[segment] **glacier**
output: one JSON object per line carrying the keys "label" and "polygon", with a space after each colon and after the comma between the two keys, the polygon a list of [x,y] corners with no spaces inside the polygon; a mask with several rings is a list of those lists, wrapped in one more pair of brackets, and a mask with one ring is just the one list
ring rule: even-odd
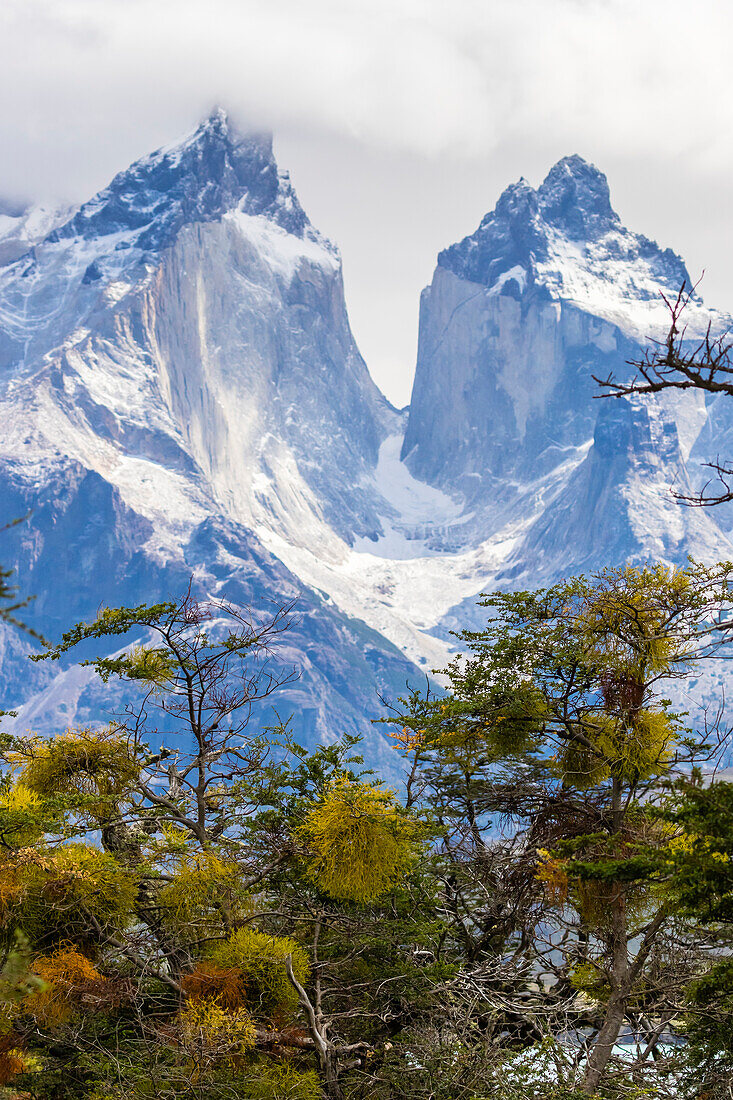
{"label": "glacier", "polygon": [[[185,138],[138,161],[80,208],[0,211],[0,519],[31,518],[4,533],[0,561],[15,570],[22,592],[35,594],[28,623],[50,637],[107,606],[167,598],[186,587],[260,610],[296,599],[296,615],[281,656],[302,672],[277,705],[306,745],[331,741],[344,732],[362,734],[369,763],[394,776],[398,760],[374,720],[383,704],[446,664],[452,651],[451,631],[481,622],[476,597],[486,589],[534,585],[614,562],[732,557],[729,515],[679,508],[670,490],[699,484],[700,465],[733,435],[733,412],[700,396],[652,401],[598,400],[593,375],[621,374],[664,329],[667,316],[660,292],[674,295],[688,275],[680,257],[620,225],[603,174],[576,155],[559,161],[536,191],[523,179],[507,189],[473,235],[441,252],[431,284],[421,297],[418,357],[410,408],[396,411],[374,384],[350,331],[338,249],[311,225],[265,134],[240,132],[219,109]],[[47,731],[100,719],[110,699],[84,668],[27,665],[27,639],[2,628],[3,706],[19,706],[18,723]],[[695,296],[687,312],[690,335],[731,323]]]}

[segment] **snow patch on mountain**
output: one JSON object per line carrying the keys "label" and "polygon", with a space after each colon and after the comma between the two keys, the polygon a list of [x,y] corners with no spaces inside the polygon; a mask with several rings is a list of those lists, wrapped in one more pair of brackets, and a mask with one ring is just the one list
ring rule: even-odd
{"label": "snow patch on mountain", "polygon": [[[612,229],[597,240],[582,242],[570,240],[562,231],[547,227],[547,257],[535,262],[535,278],[543,284],[554,298],[565,300],[616,327],[630,337],[642,343],[654,338],[659,339],[669,328],[671,314],[661,294],[674,301],[681,284],[676,287],[668,280],[660,281],[659,251],[646,255],[651,243],[624,229]],[[690,337],[703,336],[709,323],[716,332],[728,328],[729,318],[703,305],[700,299],[693,298],[685,309],[684,320]]]}
{"label": "snow patch on mountain", "polygon": [[29,251],[35,244],[43,239],[72,215],[74,208],[68,204],[33,204],[26,207],[8,207],[0,201],[0,267],[14,261]]}
{"label": "snow patch on mountain", "polygon": [[465,512],[465,503],[415,478],[399,458],[404,436],[404,432],[387,437],[380,446],[377,464],[372,477],[374,487],[379,495],[390,507],[389,513],[379,516],[383,531],[378,537],[370,539],[363,537],[355,541],[353,550],[389,559],[411,559],[434,555],[439,552],[433,545],[436,538],[444,538],[455,525],[467,523],[471,516]]}
{"label": "snow patch on mountain", "polygon": [[333,246],[327,246],[323,240],[306,237],[301,238],[291,233],[264,215],[250,215],[238,209],[224,214],[224,219],[233,222],[244,239],[248,241],[258,253],[262,261],[286,279],[292,279],[303,262],[338,270],[339,261]]}
{"label": "snow patch on mountain", "polygon": [[[682,259],[669,249],[661,249],[655,242],[624,227],[612,207],[607,179],[597,168],[576,155],[559,160],[536,191],[523,179],[504,190],[494,210],[485,216],[475,233],[440,253],[438,264],[462,278],[487,288],[488,293],[523,293],[527,287],[538,286],[553,299],[564,301],[606,321],[634,340],[644,341],[661,335],[669,326],[669,314],[661,294],[675,298],[683,283],[691,290],[691,280]],[[728,326],[728,317],[706,307],[696,295],[687,307],[685,319],[690,335],[703,335],[709,322],[716,331]]]}
{"label": "snow patch on mountain", "polygon": [[546,476],[522,485],[515,484],[511,508],[496,504],[491,538],[482,537],[473,526],[476,518],[462,502],[413,478],[398,457],[402,436],[394,434],[382,444],[375,483],[394,511],[384,522],[385,533],[377,540],[359,539],[352,545],[323,532],[312,541],[303,540],[293,528],[284,535],[262,525],[255,530],[264,545],[307,585],[325,594],[342,612],[364,620],[402,650],[416,664],[430,670],[446,667],[453,647],[449,631],[455,627],[455,608],[474,605],[480,594],[498,584],[538,518],[564,488],[571,473],[585,460],[590,444],[574,450],[560,467]]}

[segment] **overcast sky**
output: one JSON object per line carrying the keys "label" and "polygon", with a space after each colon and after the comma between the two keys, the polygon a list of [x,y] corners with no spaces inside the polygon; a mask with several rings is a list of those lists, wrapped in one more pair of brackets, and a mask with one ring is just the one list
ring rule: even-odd
{"label": "overcast sky", "polygon": [[0,196],[84,200],[133,159],[185,132],[215,104],[222,104],[242,124],[273,128],[278,161],[289,169],[308,216],[341,247],[351,324],[374,378],[396,404],[407,403],[414,366],[420,289],[430,281],[437,251],[473,230],[507,184],[523,175],[536,186],[559,157],[575,151],[598,165],[609,177],[614,205],[625,223],[683,254],[693,276],[707,270],[701,290],[709,304],[733,309],[733,264],[729,255],[733,229],[733,93],[730,57],[733,5],[720,0],[317,0],[0,0]]}

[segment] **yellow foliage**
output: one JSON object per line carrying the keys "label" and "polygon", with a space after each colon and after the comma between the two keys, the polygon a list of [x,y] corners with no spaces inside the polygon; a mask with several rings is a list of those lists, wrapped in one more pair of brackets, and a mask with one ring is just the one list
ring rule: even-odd
{"label": "yellow foliage", "polygon": [[391,792],[378,790],[368,785],[341,778],[333,783],[320,802],[313,807],[296,833],[310,856],[307,874],[320,889],[334,898],[368,904],[380,898],[394,886],[414,856],[414,826],[402,813]]}
{"label": "yellow foliage", "polygon": [[658,892],[646,883],[625,883],[618,881],[604,881],[597,879],[578,879],[573,883],[574,904],[584,922],[595,929],[609,927],[614,906],[622,902],[630,920],[637,920],[656,905]]}
{"label": "yellow foliage", "polygon": [[297,1070],[289,1061],[278,1062],[270,1058],[257,1061],[254,1066],[249,1068],[246,1077],[247,1100],[320,1100],[323,1096],[317,1073],[313,1070]]}
{"label": "yellow foliage", "polygon": [[699,857],[704,857],[720,863],[731,863],[731,858],[730,854],[715,847],[715,842],[712,838],[686,831],[673,836],[666,844],[666,853],[673,864],[692,856]]}
{"label": "yellow foliage", "polygon": [[125,674],[129,679],[147,682],[158,688],[164,688],[173,680],[178,666],[175,657],[170,651],[165,649],[140,646],[135,646],[128,652]]}
{"label": "yellow foliage", "polygon": [[0,809],[10,812],[27,813],[37,812],[43,803],[37,794],[22,784],[17,784],[16,786],[0,794]]}
{"label": "yellow foliage", "polygon": [[227,1011],[216,1000],[189,1001],[179,1015],[178,1019],[181,1045],[187,1055],[196,1066],[206,1066],[223,1061],[231,1064],[254,1047],[256,1036],[255,1026],[248,1012],[242,1008]]}
{"label": "yellow foliage", "polygon": [[440,748],[445,757],[461,767],[473,760],[477,751],[494,759],[501,759],[525,753],[532,749],[548,718],[548,703],[541,690],[527,678],[512,681],[509,685],[497,682],[464,714],[459,708],[442,720],[441,733],[431,743]]}
{"label": "yellow foliage", "polygon": [[[28,868],[35,863],[37,857],[33,850],[22,849],[15,852],[6,854],[0,863],[0,924],[6,927],[17,922],[19,918],[19,908],[24,894],[25,882]],[[50,866],[47,860],[40,865],[44,867]]]}
{"label": "yellow foliage", "polygon": [[0,862],[0,923],[6,927],[20,926],[35,944],[46,944],[55,940],[88,939],[91,935],[89,924],[91,915],[102,925],[122,926],[128,920],[137,896],[137,880],[110,855],[89,845],[74,843],[44,853],[31,849],[18,850]]}
{"label": "yellow foliage", "polygon": [[[574,739],[564,743],[555,758],[556,765],[565,785],[574,787],[579,790],[585,790],[602,782],[610,776],[608,762],[596,746],[578,739]],[[583,732],[588,741],[592,741],[591,731],[585,722]]]}
{"label": "yellow foliage", "polygon": [[157,855],[167,856],[180,855],[188,851],[188,834],[184,829],[170,822],[162,821],[159,824],[160,838],[150,842],[150,850]]}
{"label": "yellow foliage", "polygon": [[631,781],[647,778],[664,769],[670,758],[670,753],[675,741],[675,731],[667,714],[660,709],[638,710],[629,724],[609,717],[597,720],[594,741],[598,752],[608,764],[609,772]]}
{"label": "yellow foliage", "polygon": [[297,994],[288,978],[285,963],[287,956],[291,956],[294,975],[301,984],[307,981],[310,967],[304,950],[293,938],[273,936],[244,926],[236,930],[224,941],[213,947],[210,953],[211,960],[220,967],[226,969],[236,969],[242,976],[247,992],[247,1001],[252,1011],[261,1016],[270,1017],[280,1010],[293,1008],[297,1003]]}
{"label": "yellow foliage", "polygon": [[673,662],[683,658],[689,652],[692,641],[676,622],[675,612],[689,601],[694,579],[687,570],[658,564],[641,568],[630,566],[610,574],[611,582],[601,586],[591,595],[580,617],[579,625],[591,648],[597,651],[599,662],[619,675],[646,679],[649,673],[661,674],[668,672]]}
{"label": "yellow foliage", "polygon": [[165,911],[167,921],[177,928],[184,928],[196,921],[224,911],[231,920],[250,912],[251,904],[248,895],[241,887],[242,871],[238,864],[224,860],[211,852],[199,852],[180,859],[173,870],[172,881],[161,890],[159,896],[159,904]]}
{"label": "yellow foliage", "polygon": [[50,1026],[58,1026],[67,1023],[75,1016],[83,993],[91,987],[103,985],[105,980],[89,959],[71,947],[63,947],[50,955],[36,959],[33,965],[34,972],[45,984],[45,988],[31,995],[25,1002],[26,1009],[38,1022]]}
{"label": "yellow foliage", "polygon": [[611,715],[595,713],[584,716],[581,730],[588,744],[579,739],[565,743],[555,759],[565,783],[584,790],[596,785],[613,775],[632,782],[648,778],[664,770],[669,762],[677,737],[670,717],[661,709],[640,709],[627,721]]}
{"label": "yellow foliage", "polygon": [[18,783],[0,794],[0,833],[5,844],[16,845],[27,845],[38,839],[42,832],[42,826],[39,820],[43,805],[41,797],[22,783]]}
{"label": "yellow foliage", "polygon": [[11,763],[21,768],[20,782],[37,795],[74,794],[88,797],[89,801],[85,807],[92,816],[103,819],[135,782],[139,774],[140,765],[130,754],[125,740],[117,735],[112,728],[103,730],[84,729],[67,731],[64,735],[45,741],[38,739],[29,743],[21,753],[12,754]]}

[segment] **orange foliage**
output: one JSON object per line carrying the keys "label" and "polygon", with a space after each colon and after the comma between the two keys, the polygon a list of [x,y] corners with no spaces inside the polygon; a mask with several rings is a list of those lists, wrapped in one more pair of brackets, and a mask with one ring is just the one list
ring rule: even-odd
{"label": "orange foliage", "polygon": [[27,1001],[27,1011],[37,1019],[51,1026],[67,1023],[80,1007],[99,1008],[99,1002],[105,1000],[104,994],[109,983],[97,970],[90,960],[73,948],[64,947],[47,956],[37,958],[33,966],[34,971],[47,985],[43,991],[34,993]]}
{"label": "orange foliage", "polygon": [[246,989],[244,976],[241,970],[235,967],[221,967],[210,961],[204,960],[199,962],[193,971],[182,978],[181,985],[189,1000],[196,1003],[216,1001],[223,1009],[232,1010],[244,1006],[246,998]]}
{"label": "orange foliage", "polygon": [[425,729],[421,729],[416,731],[411,731],[407,726],[403,726],[400,731],[393,731],[389,733],[390,738],[396,742],[395,747],[402,751],[408,752],[420,749],[424,744]]}
{"label": "orange foliage", "polygon": [[21,1051],[17,1048],[18,1036],[11,1034],[0,1040],[0,1086],[4,1086],[25,1068],[25,1061]]}
{"label": "orange foliage", "polygon": [[569,883],[569,878],[563,862],[554,857],[546,849],[539,849],[538,853],[542,861],[536,873],[536,879],[544,884],[546,892],[552,901],[562,904],[567,898]]}

